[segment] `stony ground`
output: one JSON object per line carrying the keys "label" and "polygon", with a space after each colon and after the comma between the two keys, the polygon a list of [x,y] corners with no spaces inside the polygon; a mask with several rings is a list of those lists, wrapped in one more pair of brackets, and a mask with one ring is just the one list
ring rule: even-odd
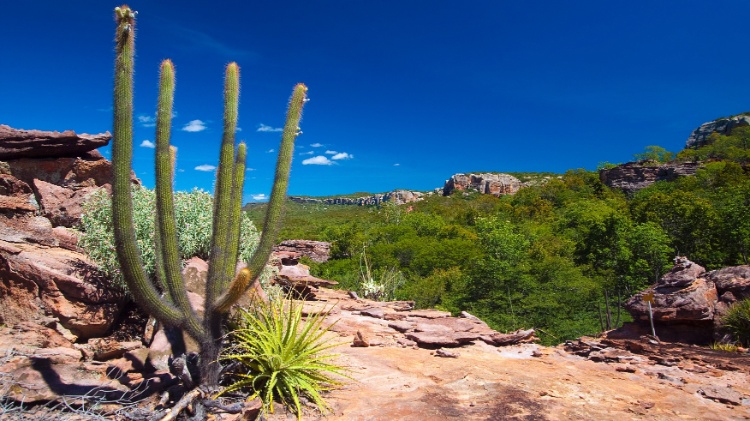
{"label": "stony ground", "polygon": [[[618,339],[585,338],[552,348],[529,343],[497,346],[504,339],[525,341],[526,335],[500,335],[471,317],[453,318],[439,311],[408,311],[405,303],[378,303],[350,298],[343,292],[321,289],[317,301],[304,303],[306,313],[327,312],[329,322],[337,321],[332,328],[331,339],[342,343],[336,349],[340,363],[351,367],[354,379],[341,388],[325,395],[333,411],[323,415],[307,407],[304,420],[490,420],[517,419],[540,420],[591,420],[614,419],[672,420],[676,419],[717,420],[750,420],[750,355],[717,351],[699,347],[659,343],[650,338]],[[100,417],[65,414],[40,409],[26,414],[4,412],[0,407],[0,419],[104,419]],[[294,415],[279,410],[267,417],[269,421],[295,419]],[[207,415],[212,420],[237,420],[242,418],[223,414]],[[143,408],[152,408],[159,394],[140,403]],[[95,363],[113,366],[123,361]],[[139,375],[130,373],[130,377],[137,380]],[[135,355],[139,350],[134,350],[125,355]],[[6,347],[8,338],[0,338]]]}

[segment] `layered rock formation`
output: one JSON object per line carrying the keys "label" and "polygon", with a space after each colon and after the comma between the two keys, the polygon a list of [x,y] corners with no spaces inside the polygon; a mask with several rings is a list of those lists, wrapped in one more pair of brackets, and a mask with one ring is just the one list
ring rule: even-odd
{"label": "layered rock formation", "polygon": [[649,161],[644,162],[631,162],[607,169],[603,169],[599,171],[600,180],[606,185],[611,188],[616,188],[630,194],[647,187],[658,181],[673,181],[679,177],[694,175],[699,168],[701,168],[701,164],[692,162],[659,164]]}
{"label": "layered rock formation", "polygon": [[[640,333],[649,333],[649,310],[647,300],[652,299],[651,309],[657,335],[664,340],[703,344],[721,339],[724,333],[720,328],[720,321],[731,304],[740,299],[750,298],[750,266],[729,267],[709,272],[699,265],[683,257],[675,258],[675,266],[653,286],[632,297],[626,302],[625,307],[640,326]],[[612,337],[618,337],[615,332]]]}
{"label": "layered rock formation", "polygon": [[750,125],[750,115],[740,115],[727,118],[722,118],[702,124],[691,133],[686,142],[685,148],[697,148],[706,144],[708,137],[715,132],[724,135],[728,135],[734,127],[746,126]]}
{"label": "layered rock formation", "polygon": [[495,174],[487,173],[475,174],[472,173],[468,174],[456,174],[446,181],[442,191],[444,196],[448,196],[452,194],[456,191],[474,191],[483,194],[491,194],[498,197],[502,195],[511,195],[516,193],[524,185],[520,180],[513,176],[508,174]]}
{"label": "layered rock formation", "polygon": [[290,196],[287,198],[291,201],[298,203],[307,203],[337,205],[355,205],[360,206],[379,205],[385,202],[390,202],[399,205],[406,203],[410,203],[422,200],[425,196],[431,193],[424,193],[416,191],[402,190],[396,190],[386,193],[367,196],[353,197],[339,197],[320,199],[312,197]]}
{"label": "layered rock formation", "polygon": [[0,209],[0,323],[11,325],[20,321],[54,319],[59,330],[83,338],[103,335],[110,329],[125,304],[124,293],[107,285],[108,280],[100,276],[96,266],[76,248],[77,236],[71,229],[79,223],[82,203],[94,192],[101,188],[110,189],[111,163],[94,149],[107,144],[111,136],[107,133],[96,135],[77,135],[70,130],[62,133],[11,129],[7,126],[0,126]]}

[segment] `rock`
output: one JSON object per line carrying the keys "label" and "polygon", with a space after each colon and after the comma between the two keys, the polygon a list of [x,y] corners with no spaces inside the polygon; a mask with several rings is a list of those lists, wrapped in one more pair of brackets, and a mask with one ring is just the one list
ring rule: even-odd
{"label": "rock", "polygon": [[41,207],[42,215],[49,219],[54,226],[61,226],[71,228],[79,225],[82,213],[82,204],[86,202],[90,196],[101,188],[94,186],[75,189],[76,190],[64,188],[41,180],[34,180],[34,188],[39,199]]}
{"label": "rock", "polygon": [[353,341],[352,346],[355,347],[368,347],[370,346],[370,342],[367,336],[360,331],[358,330]]}
{"label": "rock", "polygon": [[88,340],[87,345],[92,349],[94,358],[100,361],[105,361],[111,359],[122,357],[126,352],[136,350],[142,346],[140,341],[121,342],[111,338],[93,338]]}
{"label": "rock", "polygon": [[[717,289],[718,294],[722,297],[722,301],[731,302],[735,300],[750,298],[750,266],[745,265],[741,266],[729,267],[712,271],[706,274],[706,278],[714,283]],[[731,294],[731,299],[726,294]]]}
{"label": "rock", "polygon": [[706,398],[733,405],[742,405],[742,394],[741,394],[729,387],[715,386],[710,386],[700,389],[699,393]]}
{"label": "rock", "polygon": [[663,288],[653,287],[632,297],[626,302],[625,307],[631,314],[635,320],[648,322],[648,305],[643,299],[644,294],[653,293],[654,301],[652,308],[654,320],[662,323],[679,322],[709,322],[713,320],[715,304],[718,299],[713,283],[703,278],[699,278],[687,287],[681,288]]}
{"label": "rock", "polygon": [[702,163],[674,163],[660,164],[649,161],[644,162],[632,162],[605,169],[600,170],[599,175],[601,182],[611,188],[620,189],[626,193],[631,194],[649,186],[658,181],[672,181],[680,177],[694,175],[698,169],[702,167]]}
{"label": "rock", "polygon": [[[273,251],[276,253],[281,252],[292,252],[297,253],[297,260],[302,256],[306,256],[318,263],[322,263],[328,261],[330,254],[331,243],[327,242],[306,240],[287,240],[282,242],[278,245],[273,247]],[[282,262],[283,265],[289,265],[294,263],[292,262]]]}
{"label": "rock", "polygon": [[107,145],[112,137],[109,132],[96,135],[82,134],[78,135],[70,130],[62,132],[53,132],[33,130],[14,129],[6,125],[0,125],[0,159],[5,160],[31,157],[36,158],[71,156],[75,156]]}
{"label": "rock", "polygon": [[436,357],[447,358],[458,358],[460,355],[460,353],[453,351],[446,350],[442,348],[436,350],[434,354]]}
{"label": "rock", "polygon": [[46,313],[58,318],[63,326],[74,334],[84,339],[104,335],[111,327],[124,306],[125,296],[122,291],[109,285],[110,281],[100,275],[97,268],[82,254],[60,248],[49,248],[27,244],[17,244],[13,246],[0,240],[0,322],[12,324],[22,321],[42,318]]}
{"label": "rock", "polygon": [[705,273],[705,269],[701,266],[691,261],[684,257],[679,256],[674,259],[674,265],[671,270],[660,278],[656,285],[657,288],[680,287],[685,287],[690,285],[697,279]]}
{"label": "rock", "polygon": [[398,205],[406,203],[421,201],[424,197],[433,193],[424,193],[415,191],[401,190],[396,190],[391,192],[358,197],[340,197],[321,199],[308,197],[292,196],[288,196],[288,200],[298,203],[326,204],[329,205],[347,205],[368,206],[379,205],[382,203],[389,202]]}
{"label": "rock", "polygon": [[17,215],[9,216],[0,214],[0,240],[10,243],[33,243],[46,246],[55,247],[60,244],[53,232],[53,227],[51,222],[47,218],[29,213],[22,215]]}
{"label": "rock", "polygon": [[444,332],[440,333],[426,332],[406,332],[405,337],[415,342],[421,347],[431,348],[446,347],[455,347],[470,343],[480,337],[479,333],[463,332]]}
{"label": "rock", "polygon": [[693,131],[688,138],[686,142],[685,148],[697,148],[706,144],[709,136],[713,133],[718,133],[722,135],[728,135],[736,127],[746,126],[750,125],[750,115],[745,114],[727,118],[722,118],[704,123]]}
{"label": "rock", "polygon": [[514,194],[524,185],[520,180],[513,176],[508,174],[495,174],[487,173],[475,174],[456,174],[446,181],[443,190],[443,195],[448,196],[452,194],[456,191],[475,191],[484,194],[491,194],[495,196],[508,195]]}
{"label": "rock", "polygon": [[369,307],[371,308],[367,308],[360,310],[360,314],[364,316],[371,317],[379,319],[384,319],[385,315],[385,310],[381,307]]}
{"label": "rock", "polygon": [[505,346],[514,344],[534,342],[538,340],[535,335],[535,329],[522,330],[521,329],[509,334],[505,334],[497,332],[492,333],[488,335],[486,334],[479,337],[486,343],[496,346]]}

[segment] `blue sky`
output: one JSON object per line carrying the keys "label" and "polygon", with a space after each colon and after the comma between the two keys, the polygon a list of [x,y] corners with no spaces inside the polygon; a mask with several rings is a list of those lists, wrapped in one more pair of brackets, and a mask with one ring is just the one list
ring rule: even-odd
{"label": "blue sky", "polygon": [[[384,192],[399,188],[430,191],[454,173],[476,171],[563,171],[575,168],[595,169],[600,162],[626,162],[648,145],[659,145],[675,152],[681,150],[690,131],[705,121],[750,110],[750,57],[745,50],[750,2],[681,0],[612,2],[598,1],[463,1],[418,0],[218,1],[133,1],[128,4],[138,12],[135,105],[135,171],[148,187],[153,187],[153,129],[159,62],[168,57],[175,62],[177,78],[172,143],[179,148],[176,188],[212,190],[221,136],[223,71],[226,64],[236,60],[242,69],[238,140],[249,143],[246,200],[269,194],[286,105],[294,83],[305,82],[310,91],[295,152],[289,193],[293,195],[336,195],[363,191]],[[111,130],[114,7],[121,3],[93,0],[65,2],[39,0],[4,2],[0,22],[3,58],[0,67],[0,123],[19,128],[97,133]]]}

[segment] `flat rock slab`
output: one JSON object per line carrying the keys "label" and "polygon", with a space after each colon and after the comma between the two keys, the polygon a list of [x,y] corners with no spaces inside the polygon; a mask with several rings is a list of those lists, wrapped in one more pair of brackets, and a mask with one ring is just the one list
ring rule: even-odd
{"label": "flat rock slab", "polygon": [[64,132],[15,129],[5,125],[0,125],[0,160],[27,158],[31,157],[36,158],[71,156],[75,156],[107,145],[113,136],[108,132],[96,135],[82,134],[78,135],[74,131],[70,130]]}

